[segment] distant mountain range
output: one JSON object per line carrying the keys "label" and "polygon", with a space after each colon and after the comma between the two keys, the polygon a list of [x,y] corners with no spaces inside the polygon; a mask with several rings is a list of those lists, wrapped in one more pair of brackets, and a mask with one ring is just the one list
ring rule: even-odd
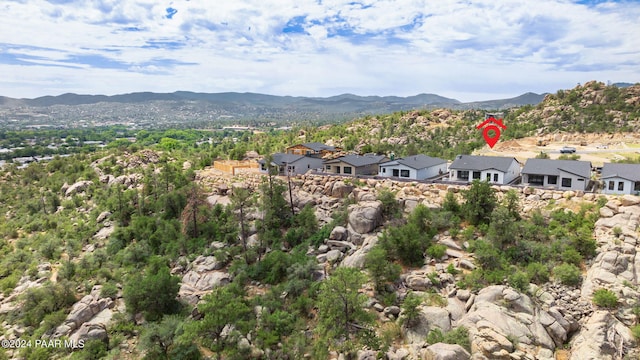
{"label": "distant mountain range", "polygon": [[291,108],[324,110],[329,113],[340,112],[356,113],[383,112],[433,107],[494,109],[540,103],[546,94],[527,93],[514,98],[465,103],[449,98],[433,94],[421,94],[406,97],[390,96],[360,96],[352,94],[345,94],[328,97],[307,97],[277,96],[254,93],[237,93],[233,92],[217,93],[199,93],[182,91],[171,93],[141,92],[109,96],[103,95],[81,95],[70,93],[54,96],[45,96],[32,99],[18,99],[0,96],[0,106],[25,106],[42,107],[60,105],[70,106],[103,103],[139,103],[155,101],[190,102],[205,102],[222,106],[229,105],[239,105],[262,106],[277,108]]}
{"label": "distant mountain range", "polygon": [[348,120],[366,115],[384,114],[417,109],[432,109],[437,108],[494,110],[540,103],[546,94],[527,93],[514,98],[467,103],[433,94],[421,94],[407,97],[389,96],[362,96],[347,94],[328,97],[307,97],[277,96],[254,93],[200,93],[179,91],[172,93],[141,92],[111,96],[99,95],[81,95],[70,93],[54,96],[46,96],[33,99],[18,99],[0,96],[0,127],[11,128],[21,128],[25,126],[49,127],[94,126],[114,124],[134,125],[144,127],[167,126],[196,126],[203,123],[264,125],[269,124],[286,125],[303,122],[324,123]]}

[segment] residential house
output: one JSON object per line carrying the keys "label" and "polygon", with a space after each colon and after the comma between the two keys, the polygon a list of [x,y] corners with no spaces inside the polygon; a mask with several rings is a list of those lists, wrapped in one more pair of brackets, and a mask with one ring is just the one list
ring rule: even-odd
{"label": "residential house", "polygon": [[[306,156],[280,153],[274,153],[272,156],[271,167],[277,168],[277,175],[292,175],[303,174],[310,170],[322,169],[323,165],[323,160],[319,158]],[[260,171],[267,174],[268,168],[266,163],[266,159],[262,159],[257,162],[260,164]]]}
{"label": "residential house", "polygon": [[548,187],[560,190],[586,190],[591,176],[591,163],[586,161],[568,160],[536,159],[528,159],[525,164],[522,170],[522,183],[533,186]]}
{"label": "residential house", "polygon": [[340,148],[327,145],[322,143],[316,142],[307,143],[294,145],[286,148],[286,154],[301,155],[319,157],[323,157],[326,155],[335,153],[341,150]]}
{"label": "residential house", "polygon": [[466,155],[458,155],[449,168],[449,179],[452,181],[462,181],[469,182],[476,180],[487,181],[494,184],[508,184],[520,176],[520,164],[515,158],[511,157],[478,156]]}
{"label": "residential house", "polygon": [[416,180],[422,180],[438,176],[447,172],[447,161],[443,159],[430,157],[425,155],[419,154],[420,155],[415,155],[388,161],[380,164],[378,175],[385,177],[397,177]]}
{"label": "residential house", "polygon": [[379,164],[389,160],[385,155],[346,155],[333,159],[324,161],[324,172],[332,174],[342,174],[355,176],[362,175],[376,175],[378,172]]}
{"label": "residential house", "polygon": [[640,164],[605,163],[602,169],[601,176],[604,186],[602,193],[609,194],[627,194],[640,195]]}

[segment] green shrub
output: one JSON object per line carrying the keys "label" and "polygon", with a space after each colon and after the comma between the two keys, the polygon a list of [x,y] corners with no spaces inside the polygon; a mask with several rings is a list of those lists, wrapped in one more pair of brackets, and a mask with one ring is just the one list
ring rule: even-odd
{"label": "green shrub", "polygon": [[618,226],[617,226],[612,229],[613,231],[614,236],[619,237],[622,233],[622,229]]}
{"label": "green shrub", "polygon": [[78,358],[84,360],[101,359],[107,356],[107,351],[108,351],[106,343],[100,340],[88,340],[84,345],[83,350],[76,353],[80,354]]}
{"label": "green shrub", "polygon": [[495,192],[489,183],[484,181],[474,180],[468,190],[464,191],[463,195],[466,201],[462,207],[462,211],[465,215],[465,217],[472,225],[488,224],[490,220],[493,211],[497,205],[497,201]]}
{"label": "green shrub", "polygon": [[324,240],[329,238],[329,236],[334,226],[334,222],[335,222],[336,225],[341,223],[339,221],[333,221],[330,223],[325,225],[318,231],[313,234],[309,239],[310,244],[316,247],[321,246],[319,245],[323,244]]}
{"label": "green shrub", "polygon": [[114,299],[116,298],[118,291],[118,289],[116,285],[112,283],[106,283],[102,286],[100,296],[104,298],[108,297]]}
{"label": "green shrub", "polygon": [[21,276],[17,273],[19,272],[15,272],[10,275],[1,279],[0,280],[0,291],[2,291],[6,297],[7,296],[13,291],[13,290],[17,284]]}
{"label": "green shrub", "polygon": [[395,193],[387,189],[383,189],[378,192],[377,198],[382,204],[382,210],[383,216],[387,219],[395,218],[401,216],[401,211],[400,206],[396,198]]}
{"label": "green shrub", "polygon": [[455,194],[452,192],[447,192],[447,193],[442,204],[442,208],[443,210],[451,212],[455,214],[459,214],[461,210],[461,207],[457,199]]}
{"label": "green shrub", "polygon": [[446,307],[448,304],[448,300],[439,294],[434,292],[428,292],[424,300],[424,303],[428,306]]}
{"label": "green shrub", "polygon": [[292,254],[278,250],[270,252],[263,257],[262,261],[252,265],[248,269],[248,274],[250,278],[268,283],[269,284],[276,284],[286,279],[288,274],[287,269],[299,259]]}
{"label": "green shrub", "polygon": [[399,277],[402,270],[400,266],[392,263],[387,260],[387,252],[380,246],[373,247],[365,257],[365,267],[368,271],[374,283],[376,290],[379,291],[383,290],[386,284],[390,282],[395,282]]}
{"label": "green shrub", "polygon": [[509,285],[514,288],[522,292],[526,292],[528,288],[530,279],[527,273],[521,271],[517,271],[508,276],[508,281]]}
{"label": "green shrub", "polygon": [[123,295],[128,312],[132,314],[143,312],[145,319],[152,321],[162,318],[162,314],[171,314],[179,311],[181,305],[176,299],[177,294],[180,287],[180,280],[177,276],[171,275],[165,260],[159,257],[154,257],[149,260],[149,264],[143,274],[137,273],[130,275],[123,289]]}
{"label": "green shrub", "polygon": [[457,282],[457,287],[467,289],[478,290],[484,287],[485,282],[484,282],[482,269],[477,268],[472,271],[464,276],[463,279]]}
{"label": "green shrub", "polygon": [[468,330],[465,326],[460,326],[448,332],[444,336],[444,342],[450,344],[455,344],[459,345],[465,349],[470,352],[471,350],[471,344],[469,338]]}
{"label": "green shrub", "polygon": [[548,267],[538,262],[534,262],[527,265],[526,270],[527,275],[531,282],[538,284],[546,283],[549,279],[549,272]]}
{"label": "green shrub", "polygon": [[419,296],[413,293],[409,293],[405,298],[402,307],[403,312],[401,320],[405,325],[411,326],[417,319],[420,313],[418,306],[422,303],[423,299]]}
{"label": "green shrub", "polygon": [[442,258],[445,255],[447,248],[445,245],[439,244],[432,244],[427,250],[427,254],[432,258],[438,260]]}
{"label": "green shrub", "polygon": [[607,289],[601,288],[602,289],[595,290],[593,294],[593,300],[594,304],[600,307],[613,309],[618,306],[618,298],[614,292]]}
{"label": "green shrub", "polygon": [[634,325],[636,326],[631,327],[631,331],[634,337],[638,340],[640,340],[640,324],[638,325]]}
{"label": "green shrub", "polygon": [[563,263],[555,268],[553,272],[555,278],[565,285],[577,285],[581,283],[582,279],[580,269],[574,265],[565,263]]}
{"label": "green shrub", "polygon": [[452,275],[457,275],[460,271],[456,269],[452,262],[447,267],[446,269],[447,273],[451,274]]}
{"label": "green shrub", "polygon": [[424,259],[423,254],[429,245],[433,235],[431,233],[422,231],[415,223],[409,223],[403,226],[390,228],[385,231],[380,238],[380,246],[385,249],[391,258],[400,260],[403,264],[411,266],[420,266],[424,264]]}
{"label": "green shrub", "polygon": [[439,328],[435,328],[430,331],[429,332],[426,339],[427,343],[432,345],[432,344],[444,342],[444,335],[440,329]]}
{"label": "green shrub", "polygon": [[427,336],[426,340],[428,344],[443,343],[451,344],[455,344],[459,345],[469,351],[471,350],[471,344],[469,338],[468,330],[465,326],[461,326],[446,333],[443,333],[439,328],[435,328],[430,331]]}
{"label": "green shrub", "polygon": [[568,246],[562,253],[561,257],[563,262],[570,264],[572,264],[578,266],[580,265],[583,259],[582,255],[574,248],[570,246]]}

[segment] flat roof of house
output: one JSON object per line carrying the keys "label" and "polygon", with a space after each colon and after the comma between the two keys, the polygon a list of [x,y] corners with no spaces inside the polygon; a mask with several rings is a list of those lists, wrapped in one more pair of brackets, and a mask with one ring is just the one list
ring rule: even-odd
{"label": "flat roof of house", "polygon": [[602,179],[614,177],[617,177],[635,182],[640,181],[640,164],[609,163],[604,163],[601,173],[601,177]]}
{"label": "flat roof of house", "polygon": [[368,166],[366,165],[378,164],[385,159],[386,159],[386,155],[348,155],[340,157],[334,159],[325,161],[324,164],[329,164],[341,162],[344,162],[351,165],[355,167]]}
{"label": "flat roof of house", "polygon": [[519,162],[513,157],[478,156],[468,155],[458,155],[449,168],[459,170],[471,170],[480,171],[492,169],[498,170],[506,173],[514,161],[517,163]]}
{"label": "flat roof of house", "polygon": [[446,163],[446,160],[443,159],[430,157],[422,154],[421,154],[400,158],[382,163],[380,166],[394,166],[399,164],[404,165],[413,169],[422,169],[441,164]]}
{"label": "flat roof of house", "polygon": [[559,176],[561,171],[569,173],[585,178],[590,178],[591,172],[591,163],[586,161],[570,160],[537,159],[528,159],[525,164],[521,173],[524,174],[551,175]]}

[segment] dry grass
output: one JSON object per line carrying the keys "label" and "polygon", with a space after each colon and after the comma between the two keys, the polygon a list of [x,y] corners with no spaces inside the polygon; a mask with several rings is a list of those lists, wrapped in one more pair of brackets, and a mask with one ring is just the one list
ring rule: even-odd
{"label": "dry grass", "polygon": [[571,354],[569,350],[556,350],[555,357],[556,360],[567,360],[569,359]]}

